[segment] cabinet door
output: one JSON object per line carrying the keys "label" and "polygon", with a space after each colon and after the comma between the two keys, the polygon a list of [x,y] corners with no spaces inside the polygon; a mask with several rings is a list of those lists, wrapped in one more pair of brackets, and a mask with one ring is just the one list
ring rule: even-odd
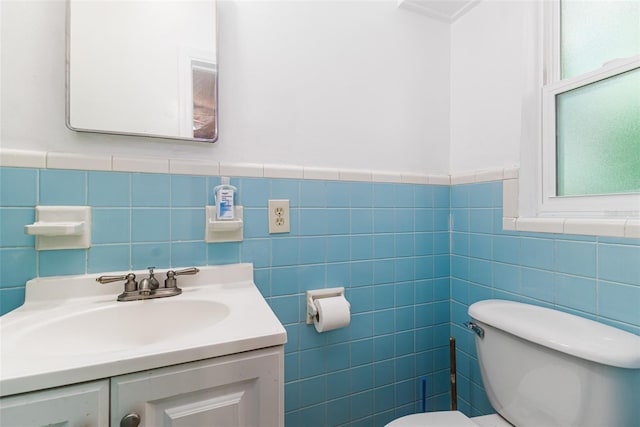
{"label": "cabinet door", "polygon": [[50,426],[81,427],[89,426],[94,427],[107,427],[109,422],[109,380],[102,380],[93,382],[28,393],[6,397],[0,399],[0,427],[31,427]]}
{"label": "cabinet door", "polygon": [[136,413],[141,417],[140,427],[212,427],[283,426],[283,351],[282,347],[277,347],[142,372],[111,378],[111,426],[117,427],[126,415]]}

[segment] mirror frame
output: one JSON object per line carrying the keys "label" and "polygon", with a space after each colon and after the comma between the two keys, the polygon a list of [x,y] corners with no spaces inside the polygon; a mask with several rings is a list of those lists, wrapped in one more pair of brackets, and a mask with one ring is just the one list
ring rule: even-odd
{"label": "mirror frame", "polygon": [[65,104],[65,123],[67,128],[73,131],[82,132],[104,134],[155,138],[197,142],[214,143],[219,139],[219,66],[218,43],[219,38],[218,9],[217,0],[212,0],[216,12],[213,24],[215,25],[215,66],[216,64],[214,85],[215,97],[214,101],[215,109],[215,116],[214,137],[210,139],[204,138],[193,138],[153,134],[111,130],[91,129],[79,128],[71,126],[71,117],[70,94],[71,85],[70,78],[71,59],[70,44],[71,23],[70,19],[71,5],[71,0],[65,0]]}

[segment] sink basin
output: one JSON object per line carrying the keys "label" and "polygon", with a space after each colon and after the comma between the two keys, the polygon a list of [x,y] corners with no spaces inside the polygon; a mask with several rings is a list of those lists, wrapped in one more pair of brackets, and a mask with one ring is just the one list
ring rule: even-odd
{"label": "sink basin", "polygon": [[[180,277],[178,285],[183,290],[180,295],[163,298],[122,302],[116,300],[123,287],[122,283],[97,284],[95,278],[101,275],[121,275],[121,272],[74,276],[39,278],[27,282],[24,305],[0,318],[0,396],[4,396],[87,381],[279,345],[286,343],[286,332],[253,282],[253,267],[250,263],[220,266],[202,267],[197,275]],[[144,277],[147,271],[133,271],[139,277]]]}
{"label": "sink basin", "polygon": [[47,319],[29,326],[18,333],[13,344],[16,349],[27,349],[33,342],[52,356],[67,356],[72,348],[75,355],[124,351],[133,347],[155,344],[164,341],[170,341],[188,334],[196,334],[203,329],[212,327],[229,315],[229,307],[218,302],[166,298],[155,300],[136,301],[124,303],[115,302],[106,306],[90,307],[86,310],[70,313],[57,318]]}

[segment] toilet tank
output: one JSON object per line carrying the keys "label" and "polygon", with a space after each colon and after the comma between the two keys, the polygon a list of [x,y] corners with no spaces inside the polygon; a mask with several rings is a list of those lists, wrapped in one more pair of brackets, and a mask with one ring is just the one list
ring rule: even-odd
{"label": "toilet tank", "polygon": [[468,312],[474,323],[484,331],[484,337],[477,328],[475,339],[481,374],[489,400],[496,411],[517,427],[586,426],[616,427],[640,426],[640,336],[635,335],[597,322],[551,309],[516,302],[499,300],[486,300],[471,304]]}

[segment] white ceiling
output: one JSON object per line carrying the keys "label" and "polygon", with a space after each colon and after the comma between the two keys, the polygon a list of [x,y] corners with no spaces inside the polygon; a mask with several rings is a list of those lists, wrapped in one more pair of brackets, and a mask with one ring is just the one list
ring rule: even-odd
{"label": "white ceiling", "polygon": [[421,14],[426,15],[438,20],[451,23],[461,16],[477,4],[481,0],[398,0],[399,7],[405,9],[413,11]]}

